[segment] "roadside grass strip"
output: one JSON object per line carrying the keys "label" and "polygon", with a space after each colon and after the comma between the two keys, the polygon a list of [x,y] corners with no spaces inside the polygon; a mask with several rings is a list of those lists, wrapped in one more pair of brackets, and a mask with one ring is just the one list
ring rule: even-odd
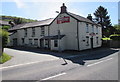
{"label": "roadside grass strip", "polygon": [[2,64],[11,59],[11,56],[10,56],[5,53],[4,52],[0,58],[0,63]]}

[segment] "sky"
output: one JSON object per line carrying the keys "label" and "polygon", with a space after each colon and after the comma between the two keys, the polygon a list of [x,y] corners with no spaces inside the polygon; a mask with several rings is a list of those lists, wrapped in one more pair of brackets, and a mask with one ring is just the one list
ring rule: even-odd
{"label": "sky", "polygon": [[62,2],[63,4],[64,2],[67,7],[67,11],[84,17],[87,17],[88,14],[92,14],[92,15],[94,19],[94,15],[93,14],[95,11],[100,5],[104,7],[108,10],[108,15],[110,15],[110,20],[111,18],[112,25],[117,24],[118,24],[118,4],[117,0],[116,2],[89,2],[85,1],[87,2],[72,1],[68,2],[69,1],[65,2],[66,1],[54,2],[51,1],[47,2],[49,1],[44,2],[38,1],[26,1],[26,2],[22,0],[15,0],[11,1],[2,1],[0,5],[0,9],[3,9],[0,12],[1,15],[14,16],[21,17],[25,18],[38,20],[42,20],[50,18],[54,18],[59,14],[55,12],[58,11],[60,12],[60,7],[62,6]]}

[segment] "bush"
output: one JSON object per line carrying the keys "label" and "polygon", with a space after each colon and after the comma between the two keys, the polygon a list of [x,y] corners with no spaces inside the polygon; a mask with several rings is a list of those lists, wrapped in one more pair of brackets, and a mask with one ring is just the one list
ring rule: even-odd
{"label": "bush", "polygon": [[120,34],[112,34],[114,35],[110,35],[110,39],[119,41],[120,39]]}
{"label": "bush", "polygon": [[8,37],[9,33],[7,31],[0,29],[0,37],[2,40],[2,44],[0,42],[0,47],[2,45],[2,52],[4,47],[5,48],[8,42]]}
{"label": "bush", "polygon": [[3,53],[3,54],[0,58],[0,63],[3,63],[11,59],[11,56],[10,56],[5,53]]}

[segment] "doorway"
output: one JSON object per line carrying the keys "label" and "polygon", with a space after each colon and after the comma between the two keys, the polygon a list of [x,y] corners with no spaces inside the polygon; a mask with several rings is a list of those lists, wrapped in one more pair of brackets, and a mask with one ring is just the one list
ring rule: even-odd
{"label": "doorway", "polygon": [[90,38],[91,42],[91,49],[93,49],[93,38],[94,37]]}

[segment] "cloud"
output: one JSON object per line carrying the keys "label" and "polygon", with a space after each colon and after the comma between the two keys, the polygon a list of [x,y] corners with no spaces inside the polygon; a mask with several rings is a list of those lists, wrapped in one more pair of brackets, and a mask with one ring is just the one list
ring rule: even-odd
{"label": "cloud", "polygon": [[14,0],[14,1],[16,4],[18,8],[24,8],[25,7],[25,3],[21,0]]}

